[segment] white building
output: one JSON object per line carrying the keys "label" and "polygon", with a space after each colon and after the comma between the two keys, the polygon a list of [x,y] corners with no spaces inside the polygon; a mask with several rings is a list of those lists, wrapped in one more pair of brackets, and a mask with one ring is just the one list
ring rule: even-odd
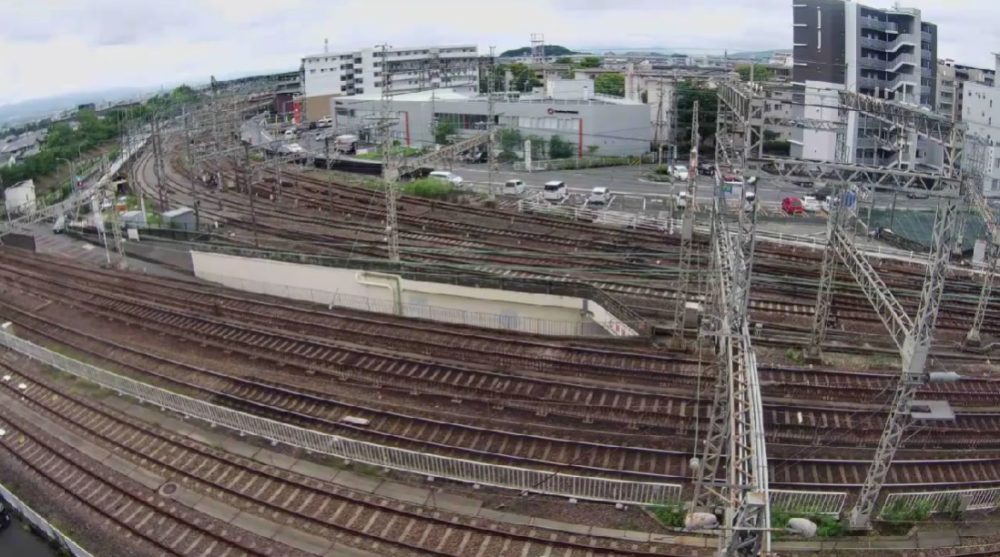
{"label": "white building", "polygon": [[984,195],[991,197],[1000,197],[1000,88],[975,83],[967,82],[963,88],[964,93],[962,101],[963,112],[961,119],[968,125],[967,134],[977,136],[985,141],[988,146],[986,154],[986,175],[984,179],[983,188]]}
{"label": "white building", "polygon": [[[639,155],[650,151],[653,134],[648,107],[637,101],[588,93],[586,98],[580,98],[584,90],[583,86],[557,99],[545,95],[511,94],[495,102],[495,122],[501,126],[519,130],[523,139],[537,137],[550,145],[552,137],[557,136],[572,145],[573,157],[609,155]],[[445,89],[394,95],[391,109],[396,125],[392,133],[404,146],[429,147],[435,144],[434,130],[439,123],[451,123],[459,136],[469,136],[484,132],[488,124],[489,104],[486,97]],[[332,98],[336,129],[359,129],[359,135],[370,133],[360,129],[373,122],[381,109],[379,95]]]}
{"label": "white building", "polygon": [[4,190],[4,198],[6,210],[8,214],[20,214],[33,212],[36,208],[35,187],[33,180],[29,179],[18,183]]}
{"label": "white building", "polygon": [[306,118],[313,120],[329,115],[330,97],[341,96],[381,94],[384,68],[388,70],[393,94],[445,87],[473,92],[478,88],[479,60],[476,45],[393,48],[386,51],[384,61],[382,49],[367,48],[352,52],[324,53],[303,57],[302,62],[303,88]]}

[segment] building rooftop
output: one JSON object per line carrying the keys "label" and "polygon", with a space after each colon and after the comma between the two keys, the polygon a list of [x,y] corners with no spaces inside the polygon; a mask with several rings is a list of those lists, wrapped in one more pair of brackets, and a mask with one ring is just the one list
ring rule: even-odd
{"label": "building rooftop", "polygon": [[[508,98],[498,93],[497,103],[512,102],[537,103],[578,104],[640,105],[641,102],[613,96],[598,94],[591,94],[589,99],[585,100],[561,99],[554,99],[543,94],[525,93]],[[442,102],[453,101],[488,102],[488,96],[462,92],[444,88],[393,95],[391,100],[401,102],[429,102],[433,100]],[[355,95],[336,98],[338,103],[345,101],[354,102],[369,102],[381,100],[381,95],[377,93],[368,93],[361,95]]]}
{"label": "building rooftop", "polygon": [[[475,44],[453,44],[449,45],[427,46],[411,46],[388,48],[389,52],[399,52],[432,50],[452,49],[463,48],[461,49],[474,48],[478,53],[478,46]],[[368,50],[375,50],[377,47],[366,47],[364,48],[349,50],[339,50],[303,56],[303,60],[345,55]]]}

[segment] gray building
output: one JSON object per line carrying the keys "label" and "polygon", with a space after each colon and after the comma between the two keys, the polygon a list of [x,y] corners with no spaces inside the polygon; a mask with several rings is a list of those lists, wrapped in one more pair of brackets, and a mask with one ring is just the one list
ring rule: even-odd
{"label": "gray building", "polygon": [[[922,20],[920,10],[896,6],[890,9],[879,9],[844,0],[797,0],[793,5],[794,23],[794,67],[792,79],[800,91],[796,99],[806,104],[798,111],[801,116],[812,118],[839,119],[835,90],[847,90],[907,104],[934,107],[937,99],[937,25]],[[850,112],[844,122],[846,132],[839,135],[832,131],[796,130],[791,154],[805,158],[900,168],[933,167],[940,165],[940,153],[915,137],[890,137],[881,124]]]}
{"label": "gray building", "polygon": [[[495,102],[496,124],[520,130],[522,137],[536,136],[548,141],[555,135],[572,144],[575,155],[635,155],[649,152],[654,135],[649,107],[638,101],[589,93],[578,99],[552,98],[545,95],[506,95]],[[395,123],[393,133],[404,146],[425,147],[435,145],[434,130],[439,123],[448,122],[453,124],[459,135],[471,136],[486,129],[490,104],[485,96],[472,95],[447,89],[395,95],[390,106]],[[336,130],[359,130],[370,127],[379,117],[381,106],[380,98],[373,95],[331,98]]]}
{"label": "gray building", "polygon": [[989,197],[1000,197],[1000,88],[974,83],[966,83],[963,89],[963,112],[961,118],[967,127],[967,133],[978,137],[986,143],[987,147],[985,163],[986,174],[982,185],[984,194]]}
{"label": "gray building", "polygon": [[937,98],[936,109],[940,114],[951,117],[954,121],[961,121],[963,117],[964,89],[966,83],[974,83],[991,87],[995,85],[995,70],[978,68],[955,63],[953,59],[938,60],[937,69]]}

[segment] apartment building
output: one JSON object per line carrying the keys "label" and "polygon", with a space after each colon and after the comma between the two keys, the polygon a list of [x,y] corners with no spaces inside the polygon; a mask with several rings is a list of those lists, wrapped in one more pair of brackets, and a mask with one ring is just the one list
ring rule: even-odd
{"label": "apartment building", "polygon": [[379,48],[367,48],[351,52],[325,53],[303,57],[301,67],[306,118],[313,120],[329,115],[331,97],[382,93],[383,71],[388,71],[392,94],[411,92],[444,87],[472,92],[478,90],[479,59],[476,45],[457,45],[452,46],[390,48],[384,52]]}
{"label": "apartment building", "polygon": [[895,6],[890,9],[880,9],[845,0],[796,0],[793,6],[794,22],[794,66],[792,80],[798,89],[797,101],[809,101],[797,111],[802,117],[841,120],[845,127],[843,133],[802,129],[793,134],[792,155],[816,160],[845,162],[878,166],[908,168],[940,166],[940,153],[915,136],[906,136],[886,129],[882,123],[851,112],[846,117],[837,110],[836,90],[847,90],[911,105],[934,107],[937,99],[937,26],[922,19],[920,10]]}
{"label": "apartment building", "polygon": [[990,85],[970,82],[966,82],[963,87],[963,98],[961,119],[967,127],[967,134],[981,138],[987,144],[987,150],[985,154],[986,174],[982,185],[984,194],[988,197],[1000,198],[1000,88]]}
{"label": "apartment building", "polygon": [[953,59],[938,60],[937,71],[937,98],[936,111],[957,121],[961,121],[963,116],[964,88],[966,83],[978,83],[992,88],[995,84],[996,71],[992,69],[984,69],[958,64]]}

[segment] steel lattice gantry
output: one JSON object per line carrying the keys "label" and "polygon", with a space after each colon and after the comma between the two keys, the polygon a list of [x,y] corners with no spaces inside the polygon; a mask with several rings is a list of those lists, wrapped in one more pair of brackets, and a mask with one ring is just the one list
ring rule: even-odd
{"label": "steel lattice gantry", "polygon": [[966,197],[971,207],[977,211],[984,221],[987,233],[986,263],[982,288],[973,322],[965,340],[966,346],[978,346],[981,342],[981,332],[992,291],[994,277],[1000,266],[1000,226],[995,213],[989,205],[981,189],[988,156],[987,142],[981,137],[966,135],[967,144],[963,152],[962,171],[968,182],[965,189]]}
{"label": "steel lattice gantry", "polygon": [[[756,361],[749,333],[748,305],[755,233],[756,203],[751,203],[747,212],[743,198],[739,204],[737,226],[734,233],[727,222],[721,184],[721,172],[717,166],[716,191],[712,214],[712,276],[709,300],[716,319],[711,322],[711,334],[714,338],[716,377],[714,400],[702,458],[697,467],[691,512],[710,511],[721,505],[724,513],[719,548],[719,555],[753,556],[770,551],[770,515],[767,461],[761,400]],[[720,103],[717,125],[716,160],[743,170],[761,137],[739,112],[724,109],[729,105]],[[719,472],[724,457],[726,461],[726,471],[721,480]]]}

